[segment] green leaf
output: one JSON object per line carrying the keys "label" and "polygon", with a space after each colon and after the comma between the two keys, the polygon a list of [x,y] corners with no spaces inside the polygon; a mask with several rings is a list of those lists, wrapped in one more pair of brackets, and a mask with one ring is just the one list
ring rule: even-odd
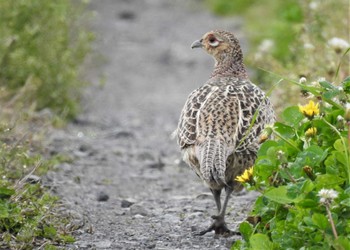
{"label": "green leaf", "polygon": [[249,241],[252,249],[255,250],[269,250],[273,249],[273,244],[270,240],[267,235],[258,233],[251,236]]}
{"label": "green leaf", "polygon": [[303,193],[307,193],[311,192],[314,188],[315,186],[313,182],[311,180],[307,179],[303,184],[301,190]]}
{"label": "green leaf", "polygon": [[350,198],[348,198],[343,200],[339,203],[345,206],[350,207]]}
{"label": "green leaf", "polygon": [[274,126],[275,126],[275,131],[276,131],[281,135],[286,138],[291,138],[295,136],[295,130],[291,127],[282,123],[276,122]]}
{"label": "green leaf", "polygon": [[275,141],[270,140],[265,142],[260,146],[259,152],[258,150],[257,156],[262,156],[267,154],[267,151],[271,148],[279,146],[277,145],[279,144]]}
{"label": "green leaf", "polygon": [[316,177],[315,184],[318,189],[323,188],[328,188],[326,187],[333,188],[338,185],[340,185],[344,183],[344,178],[343,178],[339,176],[327,174],[322,174],[324,175],[319,175]]}
{"label": "green leaf", "polygon": [[335,89],[335,86],[334,86],[330,83],[326,81],[319,81],[320,86],[321,86],[326,89]]}
{"label": "green leaf", "polygon": [[291,203],[295,201],[295,199],[291,198],[287,193],[287,186],[278,186],[280,187],[270,189],[264,193],[264,196],[269,199],[280,204],[286,204]]}
{"label": "green leaf", "polygon": [[339,236],[338,239],[335,240],[334,248],[337,250],[346,250],[350,249],[350,242],[349,238],[348,238],[345,236]]}
{"label": "green leaf", "polygon": [[344,152],[345,151],[345,147],[344,144],[343,144],[341,139],[339,139],[335,141],[333,146],[334,146],[335,149],[340,152]]}
{"label": "green leaf", "polygon": [[240,224],[239,229],[240,233],[241,233],[244,240],[248,241],[251,235],[252,235],[253,229],[252,225],[246,221],[245,221]]}
{"label": "green leaf", "polygon": [[13,189],[8,188],[4,187],[0,187],[0,199],[9,198],[15,193],[15,190]]}
{"label": "green leaf", "polygon": [[287,124],[291,126],[296,127],[304,117],[302,113],[299,111],[299,107],[295,106],[292,106],[285,109],[282,114],[282,118]]}
{"label": "green leaf", "polygon": [[333,90],[326,91],[323,95],[323,97],[327,99],[331,99],[338,95],[340,92],[338,89],[331,89]]}
{"label": "green leaf", "polygon": [[324,230],[329,226],[329,223],[327,217],[325,215],[318,213],[314,213],[312,216],[312,220],[313,224],[317,226],[319,229]]}
{"label": "green leaf", "polygon": [[317,203],[319,202],[312,199],[302,199],[301,201],[296,204],[299,206],[305,208],[313,208],[317,207],[319,203]]}

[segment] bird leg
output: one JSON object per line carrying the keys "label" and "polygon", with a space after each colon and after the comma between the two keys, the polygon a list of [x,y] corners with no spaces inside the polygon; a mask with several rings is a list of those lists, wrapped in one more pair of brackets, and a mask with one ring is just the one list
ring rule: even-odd
{"label": "bird leg", "polygon": [[216,235],[221,235],[228,236],[235,235],[239,234],[228,229],[224,218],[226,210],[230,196],[232,193],[233,189],[230,187],[226,187],[225,190],[226,196],[222,207],[221,208],[220,196],[221,190],[212,190],[213,195],[220,214],[212,216],[214,220],[213,224],[207,229],[202,231],[197,234],[201,236],[205,234],[214,230]]}
{"label": "bird leg", "polygon": [[221,193],[221,189],[217,190],[214,189],[210,189],[214,197],[215,202],[218,210],[218,213],[220,213],[221,207],[221,198],[220,200]]}

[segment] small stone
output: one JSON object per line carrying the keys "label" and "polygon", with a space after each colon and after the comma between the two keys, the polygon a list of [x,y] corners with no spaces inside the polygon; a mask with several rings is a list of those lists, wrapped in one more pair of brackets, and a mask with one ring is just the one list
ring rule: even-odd
{"label": "small stone", "polygon": [[41,179],[39,176],[33,175],[29,175],[26,179],[25,181],[28,183],[35,184],[35,183],[39,183]]}
{"label": "small stone", "polygon": [[108,201],[109,197],[110,196],[103,191],[102,191],[98,193],[97,197],[97,201]]}
{"label": "small stone", "polygon": [[124,208],[128,208],[134,204],[135,203],[127,200],[122,200],[121,203],[121,207]]}
{"label": "small stone", "polygon": [[139,219],[145,217],[143,215],[137,214],[133,216],[135,217],[133,218]]}
{"label": "small stone", "polygon": [[131,20],[135,19],[136,16],[134,12],[132,11],[130,11],[126,10],[121,12],[118,14],[119,19],[126,20]]}

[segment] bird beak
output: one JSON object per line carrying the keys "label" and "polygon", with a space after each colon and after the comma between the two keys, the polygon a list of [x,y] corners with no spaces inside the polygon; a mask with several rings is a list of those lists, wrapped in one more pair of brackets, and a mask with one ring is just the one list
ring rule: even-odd
{"label": "bird beak", "polygon": [[191,47],[192,49],[197,48],[202,48],[203,47],[202,40],[198,40],[194,41],[191,45]]}

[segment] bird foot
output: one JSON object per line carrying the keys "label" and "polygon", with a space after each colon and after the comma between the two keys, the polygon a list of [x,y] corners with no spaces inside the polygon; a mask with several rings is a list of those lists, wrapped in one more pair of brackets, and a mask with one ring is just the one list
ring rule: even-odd
{"label": "bird foot", "polygon": [[215,231],[215,235],[221,235],[225,237],[227,237],[235,235],[240,235],[240,233],[239,232],[235,232],[228,229],[226,224],[224,220],[221,216],[213,216],[211,217],[215,220],[213,223],[208,229],[195,233],[196,236],[202,236],[209,232],[214,231]]}

